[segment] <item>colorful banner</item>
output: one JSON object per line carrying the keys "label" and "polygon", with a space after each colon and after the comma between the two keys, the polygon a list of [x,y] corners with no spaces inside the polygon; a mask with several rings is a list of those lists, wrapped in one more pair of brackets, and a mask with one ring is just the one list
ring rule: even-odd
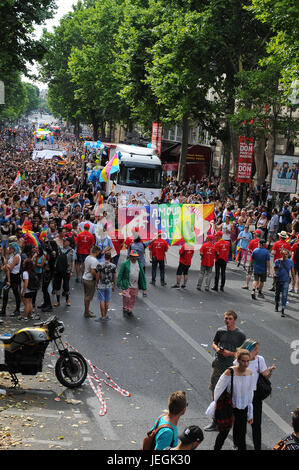
{"label": "colorful banner", "polygon": [[271,185],[271,191],[278,192],[283,192],[292,194],[296,194],[297,190],[297,185],[299,166],[299,157],[297,156],[275,155],[273,165]]}
{"label": "colorful banner", "polygon": [[254,138],[248,138],[239,136],[239,157],[238,162],[236,179],[237,183],[250,183],[251,180],[253,156]]}
{"label": "colorful banner", "polygon": [[139,233],[142,241],[150,240],[157,235],[158,230],[162,230],[162,238],[166,240],[171,246],[176,245],[181,245],[185,242],[193,246],[202,244],[208,234],[215,234],[215,227],[214,204],[166,204],[154,205],[147,206],[134,206],[118,209],[118,225],[119,229],[122,233],[122,238],[126,238],[132,236],[135,227],[139,227]]}

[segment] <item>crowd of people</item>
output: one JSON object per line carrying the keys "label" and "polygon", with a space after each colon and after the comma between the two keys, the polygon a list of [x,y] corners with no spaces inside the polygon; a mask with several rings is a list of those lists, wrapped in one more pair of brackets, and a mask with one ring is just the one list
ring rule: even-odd
{"label": "crowd of people", "polygon": [[[115,215],[116,228],[110,237],[108,216],[104,209],[104,198],[99,185],[88,181],[82,159],[82,142],[73,140],[68,136],[62,135],[59,142],[69,157],[65,165],[59,167],[56,161],[32,161],[33,144],[31,129],[19,129],[13,140],[5,128],[0,133],[0,166],[2,174],[0,196],[0,292],[2,296],[1,323],[9,315],[26,322],[60,306],[63,297],[67,307],[71,306],[70,281],[73,276],[75,283],[82,283],[84,295],[84,317],[91,318],[98,316],[89,307],[97,291],[100,314],[96,321],[106,322],[111,319],[108,313],[112,293],[118,286],[121,290],[124,316],[131,317],[139,289],[147,297],[146,250],[149,254],[151,285],[156,285],[158,268],[162,287],[167,286],[165,257],[169,248],[161,230],[150,240],[142,240],[138,225],[126,239],[121,235]],[[282,210],[275,205],[273,195],[266,184],[259,187],[247,188],[246,206],[241,208],[239,187],[232,181],[229,195],[221,193],[218,178],[190,179],[181,183],[175,178],[167,176],[164,181],[161,197],[147,202],[175,204],[215,203],[215,232],[207,236],[200,249],[201,264],[196,289],[210,291],[214,268],[213,292],[224,291],[226,283],[226,268],[229,261],[244,269],[244,290],[251,290],[251,299],[264,298],[264,284],[271,271],[271,258],[273,254],[273,282],[270,290],[275,291],[275,310],[278,311],[281,303],[281,316],[284,318],[291,276],[291,291],[299,293],[299,197],[284,200]],[[236,313],[231,311],[225,314],[226,327],[217,332],[213,344],[216,356],[213,364],[210,388],[213,400],[207,413],[212,417],[217,399],[230,383],[232,372],[234,384],[233,400],[234,408],[234,443],[239,450],[246,448],[245,438],[247,421],[252,425],[255,450],[261,448],[261,418],[262,402],[255,395],[258,371],[270,377],[275,367],[267,368],[264,358],[258,355],[258,343],[254,340],[248,340],[242,331],[236,328]],[[203,439],[202,431],[197,426],[186,428],[178,441],[176,426],[179,417],[186,411],[186,396],[180,393],[171,399],[168,416],[162,418],[163,424],[171,423],[176,432],[164,426],[156,443],[157,450],[167,447],[178,449],[184,444],[194,449]],[[185,243],[179,249],[179,263],[173,288],[187,288],[188,274],[194,254],[194,247]],[[122,196],[112,191],[106,201],[116,216]],[[215,443],[215,449],[221,448],[227,436],[227,432],[220,432]],[[14,295],[15,307],[11,313],[7,311],[10,290]],[[293,421],[298,442],[298,411]],[[142,200],[134,196],[129,204],[144,204]],[[124,250],[125,260],[118,266],[121,251]],[[38,292],[42,293],[42,302],[37,306]],[[213,421],[208,431],[217,429]]]}

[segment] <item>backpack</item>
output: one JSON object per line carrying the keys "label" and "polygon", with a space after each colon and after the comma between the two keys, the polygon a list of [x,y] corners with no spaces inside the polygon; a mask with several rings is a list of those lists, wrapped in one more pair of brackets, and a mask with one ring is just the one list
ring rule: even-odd
{"label": "backpack", "polygon": [[230,367],[229,369],[231,373],[231,392],[229,393],[227,389],[221,394],[216,403],[215,413],[214,418],[217,425],[217,429],[220,431],[226,431],[230,430],[233,424],[234,417],[233,412],[233,406],[232,402],[233,392],[233,382],[234,370]]}
{"label": "backpack", "polygon": [[160,429],[164,428],[168,428],[172,429],[173,433],[173,436],[172,441],[170,447],[172,447],[174,443],[174,433],[173,429],[171,425],[165,424],[158,426],[159,422],[163,415],[161,415],[158,419],[155,427],[149,431],[143,441],[143,445],[142,450],[151,450],[151,451],[155,449],[155,444],[156,436]]}
{"label": "backpack", "polygon": [[[297,442],[296,442],[291,434],[283,439],[282,439],[277,442],[272,449],[272,450],[299,450],[299,446]],[[288,446],[293,446],[289,449]]]}
{"label": "backpack", "polygon": [[67,272],[68,264],[67,256],[68,254],[71,250],[71,248],[70,248],[64,253],[60,252],[57,257],[56,260],[55,265],[55,269],[57,273],[63,273]]}
{"label": "backpack", "polygon": [[39,279],[37,275],[35,273],[29,272],[28,271],[29,281],[28,279],[28,284],[27,288],[31,291],[35,291],[39,289],[40,285]]}

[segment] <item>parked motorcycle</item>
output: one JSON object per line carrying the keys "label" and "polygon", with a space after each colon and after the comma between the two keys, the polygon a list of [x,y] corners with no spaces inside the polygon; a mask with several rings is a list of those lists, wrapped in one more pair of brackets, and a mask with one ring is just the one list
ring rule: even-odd
{"label": "parked motorcycle", "polygon": [[44,356],[46,350],[50,342],[54,342],[59,353],[59,357],[56,363],[55,368],[56,377],[61,384],[69,388],[75,388],[80,386],[86,380],[88,368],[84,358],[80,353],[68,350],[62,341],[61,336],[64,331],[64,323],[55,316],[51,316],[45,321],[36,324],[32,327],[23,328],[12,335],[1,335],[0,340],[3,342],[5,363],[0,365],[0,371],[6,371],[10,373],[14,387],[18,386],[19,382],[16,374],[20,373],[24,375],[34,375],[42,371]]}

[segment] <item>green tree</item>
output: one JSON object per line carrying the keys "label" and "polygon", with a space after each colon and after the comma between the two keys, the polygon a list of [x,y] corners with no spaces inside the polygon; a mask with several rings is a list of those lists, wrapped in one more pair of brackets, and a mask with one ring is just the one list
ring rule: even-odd
{"label": "green tree", "polygon": [[30,83],[25,82],[24,84],[26,91],[28,102],[25,110],[25,114],[29,114],[33,111],[37,110],[39,106],[40,102],[39,91],[38,87]]}
{"label": "green tree", "polygon": [[0,53],[0,70],[6,73],[10,70],[17,70],[26,72],[26,61],[31,62],[42,57],[44,50],[40,42],[32,34],[36,25],[40,25],[47,19],[52,17],[56,5],[54,0],[31,0],[29,3],[21,0],[1,0],[0,7],[0,42],[1,46]]}
{"label": "green tree", "polygon": [[2,77],[0,73],[0,80],[4,81],[5,89],[5,104],[0,106],[0,121],[7,119],[8,121],[16,122],[19,117],[25,112],[28,102],[27,90],[24,83],[22,83],[21,76],[20,72],[15,71],[11,71],[3,76]]}

